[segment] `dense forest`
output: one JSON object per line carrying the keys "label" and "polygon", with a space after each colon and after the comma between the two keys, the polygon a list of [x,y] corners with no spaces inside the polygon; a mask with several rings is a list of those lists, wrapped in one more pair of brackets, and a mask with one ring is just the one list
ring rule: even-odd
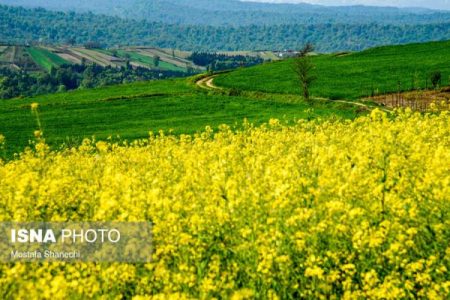
{"label": "dense forest", "polygon": [[82,88],[90,88],[115,84],[127,83],[136,81],[158,79],[187,76],[189,74],[182,72],[151,70],[144,68],[133,68],[129,66],[120,68],[109,67],[104,67],[96,65],[64,65],[57,68],[52,68],[49,73],[32,73],[21,70],[17,71],[6,68],[0,68],[0,99],[7,99],[22,96],[31,96],[48,93],[58,92]]}
{"label": "dense forest", "polygon": [[163,48],[170,48],[199,51],[242,50],[271,50],[296,49],[308,42],[315,44],[318,51],[329,52],[344,50],[360,50],[375,46],[389,44],[398,44],[450,39],[450,20],[444,23],[422,24],[405,24],[389,25],[376,23],[364,24],[339,24],[327,23],[305,25],[307,24],[263,25],[259,26],[255,25],[235,27],[221,27],[197,25],[188,25],[166,24],[154,22],[128,20],[117,17],[113,17],[88,13],[79,14],[72,12],[67,13],[49,11],[42,9],[29,9],[4,6],[0,6],[0,41],[18,43],[30,43],[34,41],[39,41],[49,43],[63,43],[71,40],[78,44],[83,44],[90,41],[95,41],[104,46],[127,45],[148,45]]}
{"label": "dense forest", "polygon": [[69,1],[53,0],[0,0],[4,4],[31,7],[40,7],[53,10],[85,12],[90,11],[97,13],[118,16],[123,18],[154,21],[172,24],[227,26],[290,24],[311,24],[330,23],[363,24],[373,23],[386,24],[413,24],[436,23],[448,21],[450,17],[450,12],[441,12],[423,9],[403,9],[383,7],[366,7],[360,6],[338,7],[329,7],[302,3],[298,4],[281,4],[249,2],[234,0],[73,0]]}
{"label": "dense forest", "polygon": [[211,71],[217,71],[237,68],[238,67],[245,67],[252,66],[263,63],[265,61],[260,57],[256,57],[240,55],[228,55],[215,53],[201,52],[193,52],[189,58],[194,64],[201,66],[207,67]]}

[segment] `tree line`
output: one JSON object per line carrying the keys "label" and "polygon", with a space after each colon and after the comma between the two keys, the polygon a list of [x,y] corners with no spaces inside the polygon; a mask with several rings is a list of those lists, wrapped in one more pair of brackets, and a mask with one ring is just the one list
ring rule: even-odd
{"label": "tree line", "polygon": [[419,24],[445,22],[449,20],[450,12],[418,9],[401,9],[390,7],[351,6],[335,7],[328,7],[312,5],[303,3],[291,4],[279,4],[233,0],[105,0],[72,0],[68,1],[54,0],[0,0],[0,2],[29,7],[41,7],[53,10],[82,12],[91,11],[95,13],[115,16],[128,19],[143,20],[150,20],[170,24],[197,25],[228,26],[236,26],[262,24],[270,25],[291,24],[321,24],[326,23],[365,24],[369,23],[390,24]]}
{"label": "tree line", "polygon": [[16,43],[23,43],[37,41],[48,43],[63,43],[70,40],[79,45],[92,41],[105,46],[128,45],[144,45],[193,51],[275,50],[297,49],[308,42],[313,43],[319,52],[333,52],[343,50],[352,50],[357,51],[379,45],[408,43],[450,39],[450,21],[425,24],[393,24],[389,25],[376,23],[360,24],[331,23],[309,24],[261,25],[236,26],[221,26],[166,24],[154,22],[130,20],[88,13],[69,13],[48,11],[43,9],[27,9],[16,7],[0,6],[0,41]]}
{"label": "tree line", "polygon": [[218,71],[237,68],[240,67],[247,67],[252,66],[263,63],[264,61],[261,57],[238,55],[228,55],[219,53],[211,52],[193,52],[188,59],[192,61],[196,65],[207,67],[211,71]]}
{"label": "tree line", "polygon": [[6,99],[18,97],[32,96],[49,93],[60,92],[77,89],[97,87],[139,81],[169,78],[187,76],[187,73],[183,72],[163,70],[150,70],[142,67],[132,68],[129,64],[125,67],[117,68],[109,66],[103,67],[95,64],[85,65],[64,65],[57,68],[52,68],[49,73],[41,73],[29,72],[22,70],[18,71],[7,68],[0,68],[0,99]]}

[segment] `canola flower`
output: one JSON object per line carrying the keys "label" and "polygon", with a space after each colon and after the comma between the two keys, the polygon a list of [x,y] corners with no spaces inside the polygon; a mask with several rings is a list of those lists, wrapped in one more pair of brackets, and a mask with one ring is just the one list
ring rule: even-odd
{"label": "canola flower", "polygon": [[36,111],[38,109],[39,105],[39,103],[35,103],[37,102],[33,103],[30,105],[32,111]]}
{"label": "canola flower", "polygon": [[71,221],[88,220],[152,221],[154,225],[154,245],[153,262],[146,264],[43,263],[37,264],[15,263],[0,265],[0,298],[38,299],[123,299],[417,299],[448,299],[450,295],[450,155],[449,146],[450,128],[448,112],[422,114],[405,111],[391,117],[376,109],[370,115],[351,121],[301,121],[289,127],[274,119],[259,128],[248,125],[237,132],[224,125],[216,133],[210,128],[195,136],[150,135],[149,139],[123,144],[85,140],[79,147],[52,152],[42,140],[14,160],[0,163],[0,221]]}

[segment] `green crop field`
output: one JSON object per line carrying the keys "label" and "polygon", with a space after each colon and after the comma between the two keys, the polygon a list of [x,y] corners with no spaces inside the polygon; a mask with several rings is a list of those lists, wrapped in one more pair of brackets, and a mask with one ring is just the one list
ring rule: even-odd
{"label": "green crop field", "polygon": [[271,118],[293,121],[295,119],[333,116],[344,118],[354,118],[360,113],[357,107],[346,104],[321,101],[310,104],[299,99],[292,101],[276,95],[264,97],[231,96],[208,92],[197,88],[187,79],[144,82],[48,95],[32,98],[0,101],[0,133],[6,136],[8,154],[22,150],[33,137],[33,133],[37,128],[35,117],[31,114],[30,103],[39,102],[39,111],[45,137],[50,144],[57,145],[64,143],[78,143],[85,137],[95,136],[100,139],[118,135],[122,138],[130,140],[148,136],[148,131],[173,130],[174,134],[186,133],[191,134],[201,130],[207,125],[216,126],[223,124],[242,124],[245,118],[255,124],[266,122]]}
{"label": "green crop field", "polygon": [[45,49],[41,48],[33,47],[29,47],[31,48],[27,48],[28,53],[30,54],[35,63],[36,63],[43,68],[48,71],[50,71],[52,67],[56,67],[65,64],[70,64],[70,63],[59,56]]}
{"label": "green crop field", "polygon": [[[143,64],[151,68],[155,67],[153,58],[136,52],[123,50],[116,50],[116,55],[121,58],[128,58],[133,61]],[[187,68],[182,68],[162,60],[160,60],[159,64],[159,68],[160,68],[164,70],[177,71],[185,72]],[[110,55],[113,55],[114,51],[106,50],[96,50]]]}
{"label": "green crop field", "polygon": [[[430,73],[438,70],[442,72],[442,80],[445,85],[449,84],[450,70],[450,41],[396,46],[380,47],[357,53],[342,56],[334,55],[322,55],[311,58],[316,67],[315,72],[317,80],[313,85],[311,91],[313,96],[334,99],[356,99],[379,93],[397,92],[399,90],[408,90],[414,88],[430,86]],[[281,93],[299,93],[299,87],[292,66],[292,60],[288,60],[256,66],[251,68],[243,69],[219,77],[214,81],[217,85],[237,89]]]}

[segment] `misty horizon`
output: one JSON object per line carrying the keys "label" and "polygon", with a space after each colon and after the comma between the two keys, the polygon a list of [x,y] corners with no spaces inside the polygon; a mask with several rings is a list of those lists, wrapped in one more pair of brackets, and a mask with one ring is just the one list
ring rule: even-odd
{"label": "misty horizon", "polygon": [[409,8],[426,8],[431,9],[450,10],[450,0],[425,1],[427,0],[242,0],[240,1],[249,2],[280,3],[300,4],[302,3],[319,5],[330,6],[351,6],[355,5],[372,6],[388,7]]}

